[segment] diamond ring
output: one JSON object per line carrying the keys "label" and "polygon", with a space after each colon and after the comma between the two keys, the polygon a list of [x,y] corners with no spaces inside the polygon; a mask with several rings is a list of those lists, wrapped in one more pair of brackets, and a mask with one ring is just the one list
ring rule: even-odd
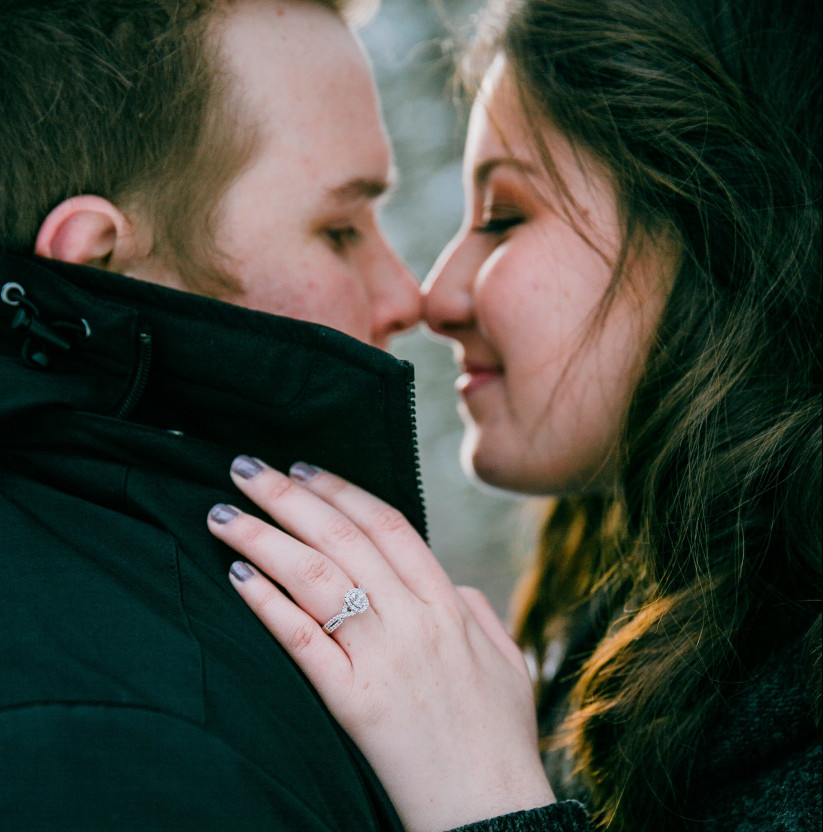
{"label": "diamond ring", "polygon": [[342,611],[323,625],[323,629],[330,634],[336,630],[346,618],[365,612],[370,606],[369,600],[366,592],[362,585],[347,591],[345,595]]}

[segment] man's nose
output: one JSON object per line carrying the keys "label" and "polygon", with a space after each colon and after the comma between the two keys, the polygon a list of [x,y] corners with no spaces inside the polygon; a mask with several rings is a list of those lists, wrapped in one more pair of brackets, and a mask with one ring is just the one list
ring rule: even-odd
{"label": "man's nose", "polygon": [[422,308],[419,284],[415,276],[396,252],[386,243],[384,255],[376,266],[378,274],[378,289],[373,299],[373,342],[382,348],[386,347],[390,337],[417,326],[420,321]]}
{"label": "man's nose", "polygon": [[471,273],[471,264],[467,262],[467,254],[464,244],[464,235],[460,232],[443,250],[427,276],[421,288],[421,294],[423,306],[422,313],[424,322],[435,333],[448,336],[471,325],[474,315]]}

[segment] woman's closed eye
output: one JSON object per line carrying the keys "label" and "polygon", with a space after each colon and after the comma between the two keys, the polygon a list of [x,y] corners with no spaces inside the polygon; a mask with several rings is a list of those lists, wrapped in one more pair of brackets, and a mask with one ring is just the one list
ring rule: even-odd
{"label": "woman's closed eye", "polygon": [[512,208],[496,206],[490,207],[483,211],[483,215],[480,223],[472,229],[480,234],[495,235],[501,235],[524,222],[525,218],[522,212]]}
{"label": "woman's closed eye", "polygon": [[523,222],[525,218],[512,216],[510,217],[490,218],[474,228],[477,233],[492,235],[499,235],[504,233],[515,227]]}

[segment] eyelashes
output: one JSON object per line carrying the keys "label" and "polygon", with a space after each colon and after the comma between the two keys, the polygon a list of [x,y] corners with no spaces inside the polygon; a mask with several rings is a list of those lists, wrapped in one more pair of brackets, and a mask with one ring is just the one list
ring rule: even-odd
{"label": "eyelashes", "polygon": [[491,218],[487,220],[480,225],[473,229],[478,233],[494,236],[503,234],[524,222],[524,217],[514,215],[505,217]]}

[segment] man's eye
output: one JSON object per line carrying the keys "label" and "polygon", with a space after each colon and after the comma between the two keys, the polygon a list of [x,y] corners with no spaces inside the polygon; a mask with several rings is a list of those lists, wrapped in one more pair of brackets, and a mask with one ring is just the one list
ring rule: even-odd
{"label": "man's eye", "polygon": [[335,251],[342,252],[348,248],[359,243],[362,238],[361,234],[354,226],[327,227],[324,233]]}

